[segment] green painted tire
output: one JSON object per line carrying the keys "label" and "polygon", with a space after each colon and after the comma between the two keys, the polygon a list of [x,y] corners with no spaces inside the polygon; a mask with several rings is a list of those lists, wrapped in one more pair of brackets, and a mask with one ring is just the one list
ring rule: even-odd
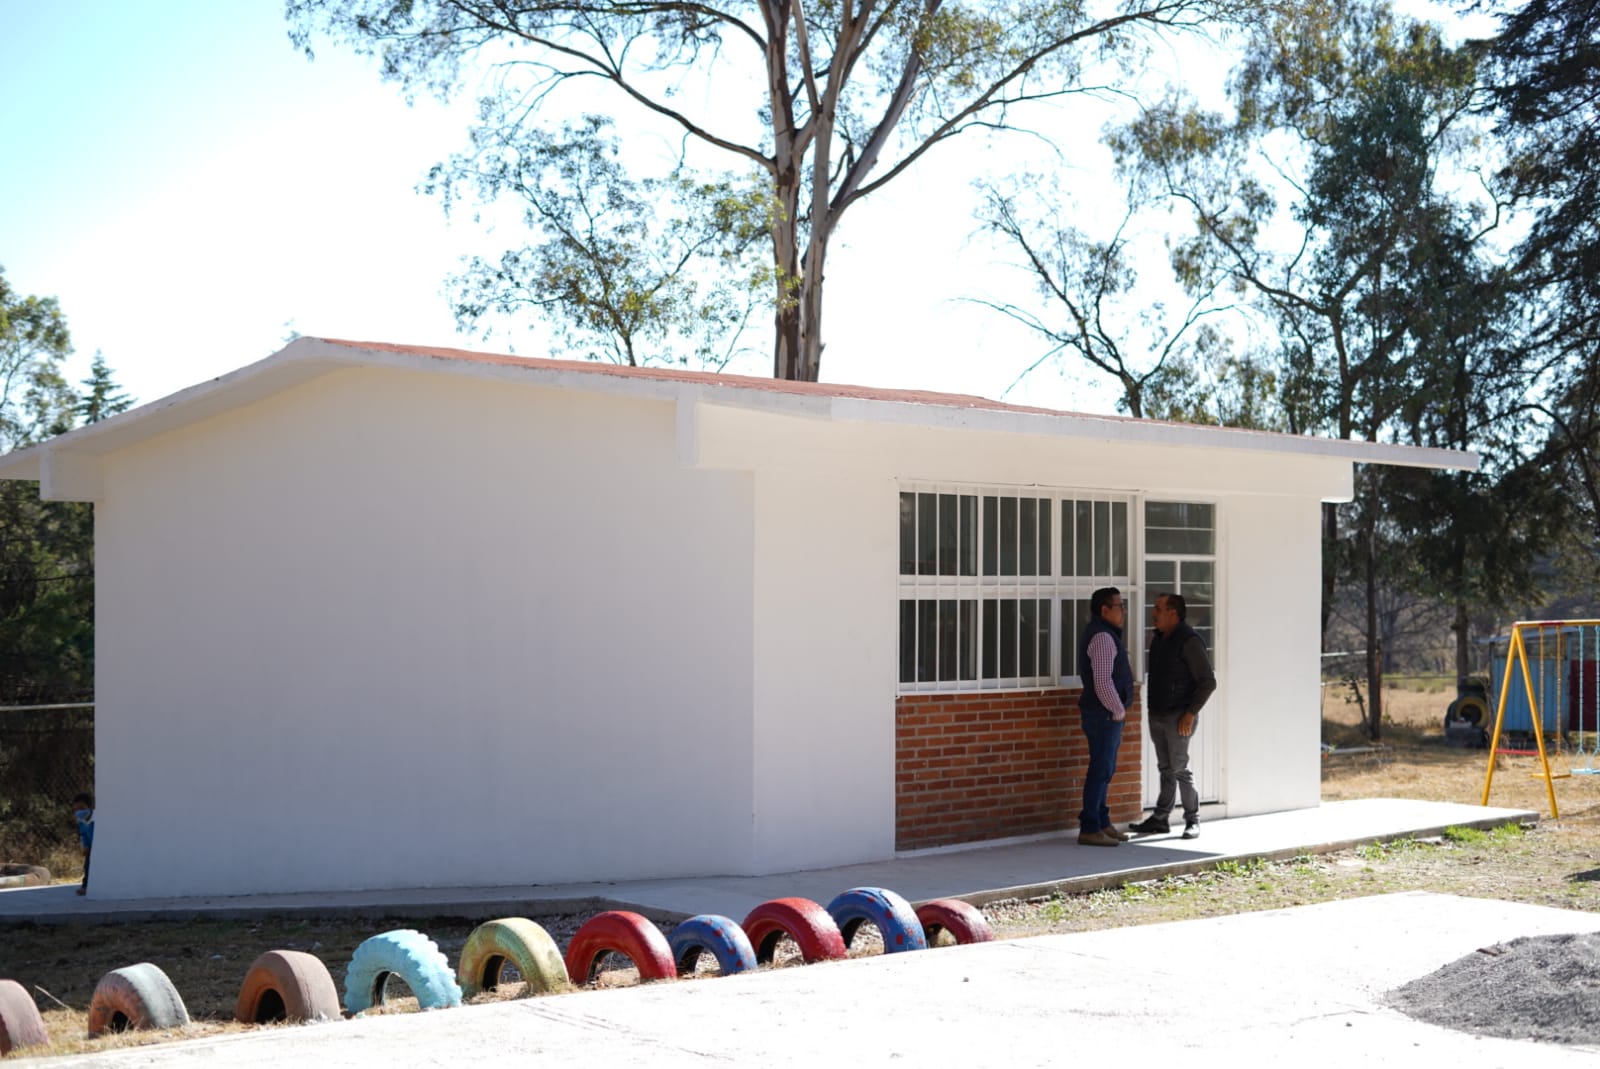
{"label": "green painted tire", "polygon": [[488,921],[475,928],[469,935],[460,953],[457,974],[464,999],[498,987],[500,969],[507,960],[514,964],[524,979],[524,995],[570,991],[571,986],[562,954],[553,939],[539,924],[524,918],[512,917]]}

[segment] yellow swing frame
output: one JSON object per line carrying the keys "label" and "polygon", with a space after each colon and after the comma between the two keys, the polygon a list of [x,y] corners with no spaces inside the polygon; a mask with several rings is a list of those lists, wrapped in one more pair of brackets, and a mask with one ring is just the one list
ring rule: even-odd
{"label": "yellow swing frame", "polygon": [[1513,624],[1495,717],[1495,724],[1489,749],[1486,777],[1480,805],[1488,805],[1505,713],[1513,665],[1519,665],[1527,697],[1552,819],[1559,819],[1559,814],[1552,779],[1569,777],[1571,773],[1552,773],[1542,727],[1542,712],[1533,687],[1524,637],[1524,630],[1537,629],[1543,638],[1544,630],[1556,629],[1558,660],[1560,653],[1561,629],[1572,627],[1600,627],[1600,620],[1571,620],[1567,621],[1521,621]]}

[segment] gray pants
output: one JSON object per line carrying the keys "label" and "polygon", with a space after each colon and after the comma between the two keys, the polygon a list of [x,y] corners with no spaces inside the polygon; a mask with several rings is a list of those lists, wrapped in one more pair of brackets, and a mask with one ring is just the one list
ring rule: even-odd
{"label": "gray pants", "polygon": [[1166,820],[1174,807],[1175,797],[1180,796],[1186,820],[1197,820],[1199,801],[1189,764],[1189,744],[1193,736],[1186,737],[1179,734],[1178,729],[1181,713],[1174,712],[1166,714],[1149,714],[1148,721],[1151,740],[1156,754],[1159,777],[1159,791],[1154,811],[1156,817]]}

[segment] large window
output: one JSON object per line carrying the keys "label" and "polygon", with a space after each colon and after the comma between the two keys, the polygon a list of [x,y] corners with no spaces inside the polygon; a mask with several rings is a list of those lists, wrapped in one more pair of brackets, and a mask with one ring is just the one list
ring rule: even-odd
{"label": "large window", "polygon": [[1145,506],[1144,546],[1145,644],[1151,636],[1150,611],[1157,596],[1167,593],[1177,593],[1184,597],[1187,608],[1187,621],[1200,635],[1211,651],[1216,649],[1216,539],[1215,506],[1210,504],[1148,501]]}
{"label": "large window", "polygon": [[1131,585],[1132,536],[1129,498],[1027,490],[921,487],[900,493],[900,682],[904,690],[948,690],[1051,685],[1077,674],[1076,645],[1093,589],[1117,585],[1137,604]]}

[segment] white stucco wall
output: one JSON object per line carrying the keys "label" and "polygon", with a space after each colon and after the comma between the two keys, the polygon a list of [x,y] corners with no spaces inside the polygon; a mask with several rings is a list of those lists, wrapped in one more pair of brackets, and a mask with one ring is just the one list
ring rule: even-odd
{"label": "white stucco wall", "polygon": [[407,886],[538,883],[720,873],[762,873],[880,859],[894,853],[894,701],[897,685],[898,494],[905,481],[1126,492],[1219,505],[1220,690],[1206,724],[1221,735],[1221,793],[1233,815],[1317,804],[1319,500],[1349,492],[1347,460],[1002,432],[965,426],[876,423],[520,384],[447,373],[371,368],[339,371],[107,455],[88,483],[97,486],[99,822],[94,895],[117,896]]}
{"label": "white stucco wall", "polygon": [[701,407],[695,416],[695,459],[708,467],[756,465],[756,869],[769,872],[889,857],[894,844],[894,699],[897,683],[898,494],[902,480],[1135,492],[1162,499],[1216,502],[1219,512],[1219,621],[1224,632],[1218,694],[1207,710],[1207,730],[1220,736],[1219,794],[1232,815],[1317,805],[1320,791],[1319,646],[1320,500],[1348,493],[1349,463],[1302,457],[1277,457],[956,430],[870,426]]}
{"label": "white stucco wall", "polygon": [[752,480],[748,473],[683,469],[673,453],[674,406],[415,372],[348,370],[108,456],[97,524],[99,822],[93,894],[113,897],[305,889],[525,883],[732,871],[747,866],[752,850]]}

